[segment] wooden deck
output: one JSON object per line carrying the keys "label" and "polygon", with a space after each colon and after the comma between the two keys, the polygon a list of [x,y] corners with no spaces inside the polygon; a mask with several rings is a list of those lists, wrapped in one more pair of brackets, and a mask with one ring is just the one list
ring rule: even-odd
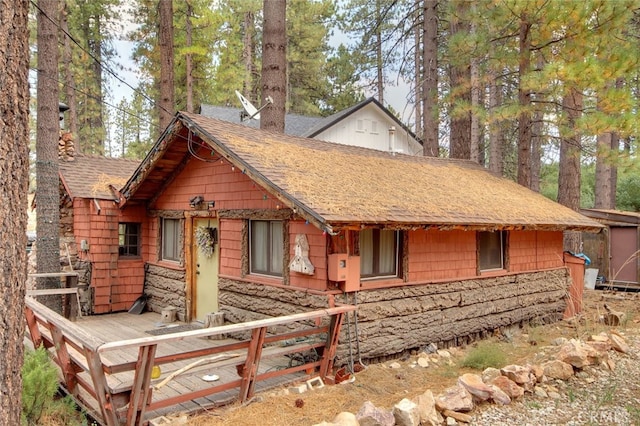
{"label": "wooden deck", "polygon": [[[26,316],[31,342],[36,346],[44,344],[59,367],[61,383],[67,391],[103,425],[143,424],[150,419],[170,413],[199,411],[235,401],[246,401],[255,393],[283,384],[318,376],[329,380],[343,314],[356,308],[347,306],[245,323],[152,336],[147,331],[182,323],[162,324],[160,315],[153,313],[134,314],[124,313],[83,317],[71,322],[31,298],[27,298]],[[151,379],[154,365],[161,368],[161,377]],[[251,336],[243,340],[229,339],[226,335]]]}

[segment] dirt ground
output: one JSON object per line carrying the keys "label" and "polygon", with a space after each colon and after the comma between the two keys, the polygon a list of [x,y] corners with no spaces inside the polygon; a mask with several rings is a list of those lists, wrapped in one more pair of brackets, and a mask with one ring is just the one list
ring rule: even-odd
{"label": "dirt ground", "polygon": [[[365,401],[370,401],[377,406],[388,409],[404,398],[414,398],[429,389],[436,395],[446,388],[456,383],[458,377],[463,373],[476,371],[460,367],[459,364],[471,347],[452,349],[453,365],[442,362],[437,365],[433,363],[428,368],[410,367],[416,360],[416,356],[397,361],[402,367],[398,369],[389,368],[390,362],[366,366],[364,370],[356,374],[353,383],[328,386],[299,395],[291,394],[287,395],[280,389],[257,395],[252,401],[243,405],[238,404],[213,410],[190,418],[188,424],[199,426],[232,425],[311,425],[331,420],[342,411],[357,412]],[[610,329],[599,320],[605,313],[605,304],[611,309],[626,313],[626,318],[619,328],[629,335],[640,335],[640,293],[593,290],[585,290],[583,301],[583,311],[579,317],[569,320],[541,326],[530,326],[494,337],[489,340],[499,346],[507,356],[507,364],[525,365],[543,347],[548,346],[558,337],[587,339],[591,335]]]}

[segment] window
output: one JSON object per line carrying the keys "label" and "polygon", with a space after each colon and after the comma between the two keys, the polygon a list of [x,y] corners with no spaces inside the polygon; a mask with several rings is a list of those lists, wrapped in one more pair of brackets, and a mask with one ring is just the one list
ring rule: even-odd
{"label": "window", "polygon": [[283,233],[283,221],[267,221],[255,220],[250,222],[250,272],[254,273],[277,276],[282,276],[283,270],[283,248],[284,244]]}
{"label": "window", "polygon": [[505,269],[506,235],[508,234],[504,231],[496,231],[494,232],[478,232],[479,270],[481,271],[501,269]]}
{"label": "window", "polygon": [[361,230],[359,237],[359,247],[361,267],[361,278],[386,277],[391,277],[398,276],[399,243],[400,235],[398,231],[371,229]]}
{"label": "window", "polygon": [[161,240],[162,242],[161,257],[163,260],[180,261],[181,245],[180,237],[181,233],[181,221],[178,219],[171,219],[163,218],[161,226],[162,230]]}
{"label": "window", "polygon": [[119,223],[119,256],[125,257],[132,256],[139,256],[140,252],[139,250],[140,244],[140,224],[136,223]]}

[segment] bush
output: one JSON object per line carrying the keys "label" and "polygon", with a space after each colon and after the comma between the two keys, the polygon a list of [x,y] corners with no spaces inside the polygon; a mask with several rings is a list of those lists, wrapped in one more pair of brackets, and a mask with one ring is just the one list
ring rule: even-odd
{"label": "bush", "polygon": [[30,425],[37,424],[42,416],[46,408],[52,404],[55,395],[58,389],[58,380],[56,368],[51,364],[46,350],[42,347],[34,351],[26,351],[22,372],[23,383],[22,396],[22,423]]}
{"label": "bush", "polygon": [[484,341],[486,342],[480,342],[476,347],[469,351],[469,352],[462,362],[462,366],[479,370],[483,370],[489,367],[499,368],[505,365],[506,361],[506,357],[504,351],[498,344]]}

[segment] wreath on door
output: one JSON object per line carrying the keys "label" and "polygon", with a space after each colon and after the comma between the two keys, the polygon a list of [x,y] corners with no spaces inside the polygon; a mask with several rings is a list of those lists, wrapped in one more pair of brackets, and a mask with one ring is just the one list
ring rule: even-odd
{"label": "wreath on door", "polygon": [[212,257],[215,249],[215,245],[217,242],[217,228],[211,227],[202,226],[196,228],[195,236],[197,248],[205,257],[210,258]]}

